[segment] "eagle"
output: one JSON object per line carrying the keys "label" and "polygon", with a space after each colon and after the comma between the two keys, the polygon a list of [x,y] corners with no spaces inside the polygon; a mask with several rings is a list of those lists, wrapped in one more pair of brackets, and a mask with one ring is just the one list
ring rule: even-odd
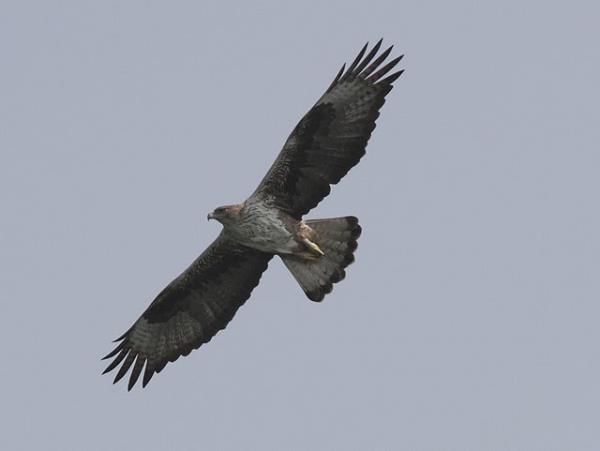
{"label": "eagle", "polygon": [[275,161],[254,192],[243,203],[218,207],[207,216],[220,222],[223,227],[218,237],[187,269],[163,289],[135,323],[115,341],[119,345],[102,359],[113,359],[103,373],[109,372],[120,366],[113,383],[123,378],[132,367],[127,388],[132,390],[143,371],[142,386],[146,386],[155,373],[159,373],[166,365],[206,343],[230,322],[238,309],[250,296],[273,257],[278,255],[311,301],[320,302],[345,275],[345,268],[352,263],[361,229],[356,216],[303,220],[304,216],[330,193],[331,185],[337,184],[363,156],[386,96],[403,70],[390,73],[404,55],[386,62],[393,46],[380,53],[381,39],[368,51],[369,43],[364,46],[349,66],[343,65],[326,91],[292,131]]}

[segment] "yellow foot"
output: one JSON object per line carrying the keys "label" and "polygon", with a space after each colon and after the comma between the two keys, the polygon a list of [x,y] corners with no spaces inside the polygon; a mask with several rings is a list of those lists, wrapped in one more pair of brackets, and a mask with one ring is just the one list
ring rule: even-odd
{"label": "yellow foot", "polygon": [[308,248],[311,253],[319,257],[321,257],[325,255],[324,253],[317,244],[313,242],[306,238],[305,237],[302,241]]}

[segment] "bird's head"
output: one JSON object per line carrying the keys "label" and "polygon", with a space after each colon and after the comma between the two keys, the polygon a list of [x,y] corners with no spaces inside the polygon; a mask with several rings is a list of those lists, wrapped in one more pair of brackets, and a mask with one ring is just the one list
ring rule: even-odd
{"label": "bird's head", "polygon": [[236,222],[239,216],[242,205],[228,205],[216,208],[213,212],[208,214],[207,219],[209,220],[214,219],[220,222],[224,225],[227,225]]}

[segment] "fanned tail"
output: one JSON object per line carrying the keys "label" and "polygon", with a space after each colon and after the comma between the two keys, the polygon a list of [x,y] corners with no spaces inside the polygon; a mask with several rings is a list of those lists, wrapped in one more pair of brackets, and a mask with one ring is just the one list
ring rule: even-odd
{"label": "fanned tail", "polygon": [[357,217],[349,216],[337,218],[310,220],[304,222],[317,234],[313,240],[324,253],[321,257],[309,259],[297,256],[282,256],[283,262],[298,282],[309,299],[316,302],[322,301],[325,295],[331,292],[334,284],[345,278],[345,268],[354,261],[354,252],[357,247],[357,240],[362,232]]}

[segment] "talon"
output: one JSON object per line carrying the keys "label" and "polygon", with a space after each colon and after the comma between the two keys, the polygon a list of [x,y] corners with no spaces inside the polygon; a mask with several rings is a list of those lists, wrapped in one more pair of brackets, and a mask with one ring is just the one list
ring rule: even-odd
{"label": "talon", "polygon": [[312,253],[320,257],[324,256],[325,254],[324,253],[319,246],[315,243],[306,238],[304,240],[303,238],[303,243],[307,246]]}

